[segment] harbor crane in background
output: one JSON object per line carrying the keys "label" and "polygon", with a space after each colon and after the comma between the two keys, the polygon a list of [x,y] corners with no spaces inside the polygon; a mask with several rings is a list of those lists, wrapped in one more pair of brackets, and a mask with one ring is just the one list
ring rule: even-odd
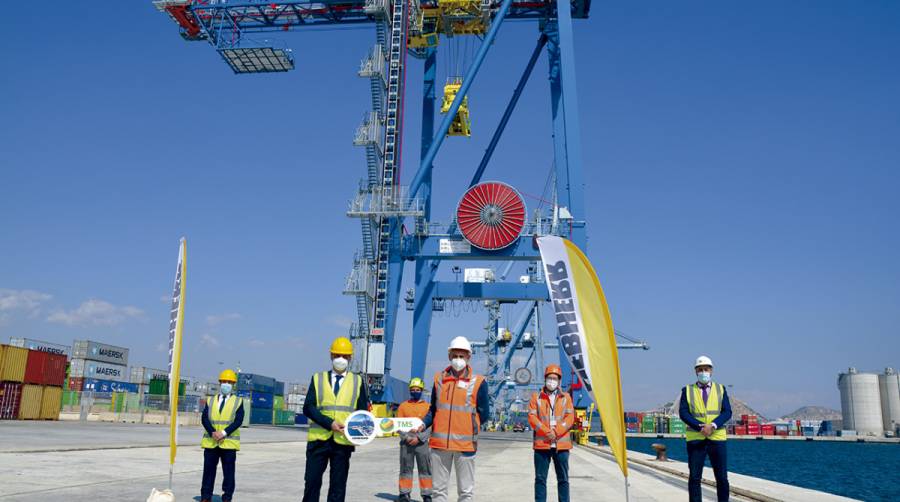
{"label": "harbor crane in background", "polygon": [[[175,22],[183,39],[209,43],[235,74],[286,72],[294,68],[293,52],[284,45],[253,39],[254,33],[283,33],[317,26],[374,24],[375,41],[356,73],[369,82],[372,109],[357,130],[352,142],[365,150],[366,171],[346,213],[361,222],[362,245],[355,255],[344,293],[355,298],[357,318],[351,329],[355,370],[365,374],[373,402],[397,402],[390,370],[405,262],[414,262],[414,288],[405,293],[406,307],[413,315],[411,375],[424,375],[433,313],[457,302],[476,302],[488,312],[487,339],[481,344],[488,355],[488,381],[495,398],[509,388],[512,354],[530,349],[526,364],[542,361],[544,348],[559,350],[564,386],[572,386],[577,406],[586,407],[590,399],[573,380],[563,348],[540,341],[540,304],[549,300],[535,239],[541,235],[561,235],[586,250],[586,227],[574,55],[573,20],[588,18],[591,0],[313,0],[298,1],[222,0],[157,0],[152,3]],[[533,20],[536,27],[534,47],[505,110],[474,173],[450,223],[432,220],[433,162],[447,136],[471,136],[467,94],[505,20]],[[553,158],[552,204],[528,214],[520,192],[507,183],[481,181],[539,56],[548,56]],[[408,56],[424,61],[421,132],[421,157],[408,185],[400,185]],[[444,262],[460,270],[456,263],[487,262],[503,265],[499,281],[482,276],[461,282],[439,280],[436,275]],[[459,70],[448,75],[440,105],[441,120],[436,123],[437,58],[441,47]],[[507,338],[499,325],[501,305],[525,303],[523,314]],[[515,264],[526,264],[528,273],[511,282],[504,279]],[[647,344],[631,340],[621,348],[647,348]],[[462,43],[471,43],[472,52],[460,57]],[[532,384],[523,371],[518,371],[523,387]]]}

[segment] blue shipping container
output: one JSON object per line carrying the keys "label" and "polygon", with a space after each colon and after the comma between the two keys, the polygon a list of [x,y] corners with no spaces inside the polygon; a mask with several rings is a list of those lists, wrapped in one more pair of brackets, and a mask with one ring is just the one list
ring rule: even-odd
{"label": "blue shipping container", "polygon": [[251,408],[250,417],[250,424],[272,424],[273,420],[273,413],[272,409],[267,409]]}
{"label": "blue shipping container", "polygon": [[251,403],[253,408],[265,409],[272,410],[274,406],[274,402],[273,395],[268,393],[256,392],[252,392],[251,399]]}
{"label": "blue shipping container", "polygon": [[285,387],[285,383],[280,381],[275,380],[274,390],[274,394],[280,396],[284,396]]}
{"label": "blue shipping container", "polygon": [[240,390],[236,391],[236,397],[247,398],[251,398],[252,394],[253,393],[249,390]]}
{"label": "blue shipping container", "polygon": [[304,415],[300,414],[296,414],[295,417],[295,424],[303,425],[308,424],[308,418]]}
{"label": "blue shipping container", "polygon": [[275,390],[275,382],[274,378],[248,373],[240,373],[238,376],[238,390],[247,390],[272,394]]}
{"label": "blue shipping container", "polygon": [[90,378],[84,378],[83,389],[85,391],[102,392],[125,392],[136,393],[139,391],[138,384],[124,382],[101,380]]}

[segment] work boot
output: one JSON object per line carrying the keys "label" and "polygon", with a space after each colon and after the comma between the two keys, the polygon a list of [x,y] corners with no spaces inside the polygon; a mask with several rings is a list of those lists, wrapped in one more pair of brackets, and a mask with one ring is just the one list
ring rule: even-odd
{"label": "work boot", "polygon": [[423,502],[432,502],[432,498],[431,495],[422,495]]}
{"label": "work boot", "polygon": [[411,499],[409,494],[400,494],[396,500],[398,501],[396,502],[411,502]]}

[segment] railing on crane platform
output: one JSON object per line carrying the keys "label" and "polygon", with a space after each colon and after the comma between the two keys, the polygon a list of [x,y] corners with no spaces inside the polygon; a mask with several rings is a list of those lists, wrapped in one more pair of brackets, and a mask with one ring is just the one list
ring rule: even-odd
{"label": "railing on crane platform", "polygon": [[360,218],[373,217],[409,217],[418,218],[424,216],[424,203],[421,199],[408,197],[408,187],[395,187],[385,194],[381,187],[374,187],[370,190],[366,189],[360,189],[356,196],[351,200],[347,212],[347,216]]}

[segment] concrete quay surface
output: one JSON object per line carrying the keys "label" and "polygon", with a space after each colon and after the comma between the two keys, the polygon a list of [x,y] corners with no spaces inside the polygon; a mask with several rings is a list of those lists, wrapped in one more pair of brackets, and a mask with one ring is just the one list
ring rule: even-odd
{"label": "concrete quay surface", "polygon": [[[165,488],[168,482],[168,427],[155,425],[57,422],[5,422],[0,423],[0,501],[145,501],[152,487]],[[235,501],[298,501],[302,496],[306,430],[293,427],[256,426],[242,430],[242,450],[238,456]],[[527,434],[489,433],[482,436],[477,457],[476,499],[517,502],[533,500],[533,469],[530,439]],[[352,457],[347,501],[395,500],[397,491],[398,439],[385,437],[358,449]],[[600,448],[577,447],[570,456],[571,500],[624,500],[624,483],[617,464]],[[678,469],[687,470],[682,462],[665,463],[666,470],[655,469],[646,454],[630,453],[630,500],[637,502],[687,500],[686,479],[678,475]],[[203,458],[199,447],[200,427],[182,427],[173,487],[178,502],[198,500]],[[763,498],[734,495],[733,500],[778,500],[826,502],[850,499],[735,474],[731,484],[761,494]],[[551,500],[555,500],[556,482],[551,470],[548,490]],[[715,501],[714,487],[704,486],[704,500]],[[451,500],[455,500],[455,483],[451,483]],[[222,484],[219,472],[217,492]],[[413,500],[421,500],[415,491]],[[323,494],[327,489],[327,474]]]}

